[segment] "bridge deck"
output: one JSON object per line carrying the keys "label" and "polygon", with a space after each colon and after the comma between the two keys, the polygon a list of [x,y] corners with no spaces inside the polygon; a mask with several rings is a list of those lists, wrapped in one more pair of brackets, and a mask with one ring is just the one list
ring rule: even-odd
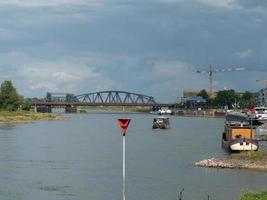
{"label": "bridge deck", "polygon": [[156,106],[165,107],[173,105],[174,104],[156,103],[98,103],[80,102],[35,102],[34,105],[39,106],[48,106],[57,107],[74,106],[132,106],[148,107],[152,106],[150,107]]}

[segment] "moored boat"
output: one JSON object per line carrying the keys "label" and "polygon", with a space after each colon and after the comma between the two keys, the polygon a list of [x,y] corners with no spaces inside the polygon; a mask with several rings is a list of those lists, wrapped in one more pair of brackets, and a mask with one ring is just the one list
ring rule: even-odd
{"label": "moored boat", "polygon": [[173,114],[171,110],[167,108],[164,107],[162,108],[159,110],[158,109],[158,114],[161,115],[169,115]]}
{"label": "moored boat", "polygon": [[258,141],[255,136],[255,126],[253,126],[249,123],[248,122],[234,121],[225,121],[224,131],[222,135],[222,146],[225,150],[230,152],[239,151],[257,151],[259,147]]}
{"label": "moored boat", "polygon": [[161,116],[158,116],[160,117],[153,118],[153,123],[152,128],[155,129],[159,129],[157,128],[162,129],[166,129],[170,127],[170,125],[169,118]]}
{"label": "moored boat", "polygon": [[258,119],[255,115],[251,115],[250,113],[250,115],[246,113],[236,112],[227,112],[225,116],[226,121],[236,122],[240,122],[247,123],[254,126],[259,126],[263,124],[263,122]]}
{"label": "moored boat", "polygon": [[150,111],[150,114],[165,115],[173,115],[174,114],[173,111],[166,107],[163,107],[159,108],[161,107],[156,107],[155,109],[154,107],[152,111]]}
{"label": "moored boat", "polygon": [[264,122],[265,121],[267,121],[267,107],[255,107],[255,112],[256,118]]}

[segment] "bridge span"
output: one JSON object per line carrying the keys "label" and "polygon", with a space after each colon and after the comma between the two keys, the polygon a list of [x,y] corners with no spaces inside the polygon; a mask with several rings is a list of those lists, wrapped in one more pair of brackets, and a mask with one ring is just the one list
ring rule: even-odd
{"label": "bridge span", "polygon": [[42,101],[38,101],[34,103],[38,111],[43,112],[51,112],[53,107],[65,107],[66,112],[77,112],[77,106],[83,107],[96,107],[100,106],[105,107],[112,106],[147,107],[163,107],[173,105],[171,104],[161,103],[157,103],[154,98],[154,97],[146,95],[136,93],[132,93],[123,91],[100,91],[102,92],[89,93],[78,95],[71,94],[67,93],[47,93],[46,98]]}

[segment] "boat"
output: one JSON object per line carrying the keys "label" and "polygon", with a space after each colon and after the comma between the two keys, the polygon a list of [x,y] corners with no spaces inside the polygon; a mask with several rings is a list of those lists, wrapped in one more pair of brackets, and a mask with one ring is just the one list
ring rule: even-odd
{"label": "boat", "polygon": [[155,129],[166,129],[170,127],[169,117],[168,119],[168,117],[160,116],[159,117],[153,118],[153,123],[152,128]]}
{"label": "boat", "polygon": [[150,114],[163,115],[173,115],[173,114],[172,110],[171,110],[167,108],[164,107],[159,109],[153,109],[151,112],[150,110]]}
{"label": "boat", "polygon": [[256,118],[262,121],[267,121],[267,107],[255,107],[255,114]]}
{"label": "boat", "polygon": [[158,109],[158,114],[161,115],[169,115],[173,114],[171,110],[167,108],[163,107],[159,110]]}
{"label": "boat", "polygon": [[153,109],[150,113],[152,114],[163,115],[172,115],[173,113],[173,111],[166,107],[160,107],[162,108],[157,108]]}
{"label": "boat", "polygon": [[243,122],[241,121],[246,122],[249,120],[247,119],[249,119],[247,114],[246,113],[236,112],[227,112],[225,116],[226,121],[238,121]]}
{"label": "boat", "polygon": [[249,122],[239,121],[225,121],[224,130],[223,134],[222,135],[222,146],[226,151],[230,152],[251,151],[257,151],[259,147],[258,141],[256,138],[255,134],[255,130],[256,126],[251,125]]}
{"label": "boat", "polygon": [[227,112],[225,116],[226,121],[239,122],[243,122],[251,124],[250,125],[256,126],[260,126],[264,123],[260,120],[254,115],[246,113],[238,112]]}

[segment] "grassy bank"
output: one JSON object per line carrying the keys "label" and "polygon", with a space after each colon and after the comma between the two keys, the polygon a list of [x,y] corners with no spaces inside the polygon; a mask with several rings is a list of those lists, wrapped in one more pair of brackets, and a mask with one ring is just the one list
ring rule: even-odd
{"label": "grassy bank", "polygon": [[267,198],[267,190],[259,192],[246,192],[238,199],[241,200],[266,200]]}
{"label": "grassy bank", "polygon": [[267,153],[260,151],[243,151],[245,152],[236,153],[236,154],[234,153],[229,156],[230,158],[234,159],[251,160],[255,160],[253,161],[267,159]]}
{"label": "grassy bank", "polygon": [[25,111],[20,111],[12,112],[4,111],[0,111],[0,123],[24,123],[31,122],[37,120],[62,120],[63,118],[63,116],[49,113],[40,113]]}

